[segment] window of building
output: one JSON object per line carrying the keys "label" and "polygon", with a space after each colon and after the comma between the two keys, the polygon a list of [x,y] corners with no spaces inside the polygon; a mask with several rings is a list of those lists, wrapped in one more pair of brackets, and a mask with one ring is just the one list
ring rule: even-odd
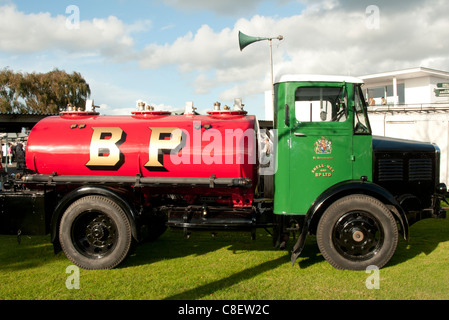
{"label": "window of building", "polygon": [[[393,85],[390,85],[386,86],[369,88],[367,91],[368,91],[368,96],[376,100],[376,103],[380,104],[380,100],[383,96],[387,99],[387,103],[392,104],[394,103],[394,94]],[[397,87],[398,103],[400,104],[404,104],[405,102],[405,85],[403,84],[398,84]]]}

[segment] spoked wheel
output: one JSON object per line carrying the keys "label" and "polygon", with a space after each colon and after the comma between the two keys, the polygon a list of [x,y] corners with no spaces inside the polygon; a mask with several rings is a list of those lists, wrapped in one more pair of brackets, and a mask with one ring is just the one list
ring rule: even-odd
{"label": "spoked wheel", "polygon": [[115,267],[125,259],[130,249],[132,238],[130,223],[124,211],[114,202],[108,198],[97,196],[88,196],[76,201],[66,210],[61,221],[59,233],[60,242],[63,250],[67,257],[76,265],[85,269],[110,269]]}
{"label": "spoked wheel", "polygon": [[371,265],[381,268],[390,260],[396,249],[398,241],[398,230],[395,219],[385,205],[376,199],[363,195],[351,195],[337,201],[328,208],[319,221],[317,232],[317,241],[321,252],[327,261],[337,269],[364,270]]}

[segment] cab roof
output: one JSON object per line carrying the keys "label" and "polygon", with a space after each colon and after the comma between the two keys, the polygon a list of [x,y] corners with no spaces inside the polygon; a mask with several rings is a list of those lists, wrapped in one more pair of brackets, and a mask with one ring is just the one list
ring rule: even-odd
{"label": "cab roof", "polygon": [[364,82],[362,79],[354,77],[348,76],[323,75],[297,74],[293,74],[289,75],[284,75],[277,77],[275,83],[296,82],[337,82],[356,83],[363,84]]}

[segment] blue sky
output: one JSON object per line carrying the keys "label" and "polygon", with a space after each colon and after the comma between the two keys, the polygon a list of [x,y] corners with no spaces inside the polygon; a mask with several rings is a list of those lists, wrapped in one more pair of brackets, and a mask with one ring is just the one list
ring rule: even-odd
{"label": "blue sky", "polygon": [[[260,118],[264,118],[264,92],[270,90],[268,42],[254,43],[240,52],[237,38],[238,30],[253,36],[274,37],[282,34],[286,39],[273,42],[275,74],[296,73],[312,73],[350,75],[354,76],[421,66],[449,71],[448,45],[440,40],[448,37],[449,24],[445,13],[449,12],[448,1],[428,0],[391,1],[321,0],[229,0],[225,1],[199,0],[162,0],[158,1],[92,0],[48,1],[0,0],[0,67],[25,72],[48,72],[55,68],[70,72],[79,71],[91,85],[92,95],[102,114],[127,114],[135,108],[136,101],[141,99],[161,109],[175,110],[183,108],[186,101],[193,101],[201,113],[212,107],[215,100],[231,106],[234,98],[242,98],[248,111]],[[79,9],[79,29],[69,29],[65,23],[73,16],[65,10],[72,5]],[[374,6],[378,11],[366,10]]]}

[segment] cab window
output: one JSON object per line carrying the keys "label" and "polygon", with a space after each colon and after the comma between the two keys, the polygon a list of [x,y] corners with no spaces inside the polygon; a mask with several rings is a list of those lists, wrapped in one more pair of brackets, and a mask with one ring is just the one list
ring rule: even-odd
{"label": "cab window", "polygon": [[371,130],[367,115],[367,111],[366,104],[363,98],[363,94],[360,86],[355,85],[354,88],[354,134],[371,134]]}
{"label": "cab window", "polygon": [[296,90],[295,99],[295,117],[298,122],[343,122],[347,120],[346,95],[343,87],[301,87]]}

